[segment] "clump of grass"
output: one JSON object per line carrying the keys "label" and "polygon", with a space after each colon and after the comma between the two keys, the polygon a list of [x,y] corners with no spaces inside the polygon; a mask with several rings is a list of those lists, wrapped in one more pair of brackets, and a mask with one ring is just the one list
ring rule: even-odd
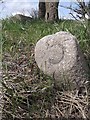
{"label": "clump of grass", "polygon": [[9,19],[5,19],[7,20],[2,20],[2,46],[3,44],[2,50],[3,52],[2,55],[3,75],[2,86],[3,84],[4,102],[3,115],[2,119],[4,120],[8,119],[12,120],[15,118],[24,119],[22,118],[28,119],[33,118],[58,118],[66,116],[67,118],[72,117],[70,118],[75,117],[86,118],[88,113],[87,106],[88,101],[87,100],[87,94],[84,96],[80,97],[76,95],[73,91],[60,91],[55,88],[54,87],[54,80],[48,76],[44,75],[38,68],[35,61],[34,56],[34,48],[37,41],[44,36],[49,34],[53,34],[59,31],[68,31],[70,32],[77,37],[80,45],[87,59],[89,66],[90,64],[90,39],[88,35],[87,28],[88,26],[86,27],[82,24],[76,21],[70,20],[60,21],[52,23],[47,23],[41,20],[35,20],[30,22],[26,22],[24,25],[22,22],[18,21],[15,22]]}

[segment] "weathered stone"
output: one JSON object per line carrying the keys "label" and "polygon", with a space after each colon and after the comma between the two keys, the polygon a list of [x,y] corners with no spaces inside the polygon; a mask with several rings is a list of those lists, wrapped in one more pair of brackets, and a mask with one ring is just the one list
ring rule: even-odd
{"label": "weathered stone", "polygon": [[55,34],[46,36],[39,40],[36,45],[35,50],[35,59],[39,68],[46,74],[49,75],[55,79],[55,84],[58,86],[60,86],[61,82],[64,82],[66,79],[70,84],[71,82],[71,87],[73,87],[73,89],[81,86],[85,84],[85,82],[89,80],[89,76],[88,71],[89,73],[89,69],[88,67],[85,59],[84,56],[79,47],[79,45],[75,36],[74,36],[68,32],[60,31],[62,32],[58,32]]}
{"label": "weathered stone", "polygon": [[18,20],[24,22],[33,20],[31,19],[33,18],[26,16],[25,16],[21,14],[17,14],[11,18],[13,19],[11,20]]}

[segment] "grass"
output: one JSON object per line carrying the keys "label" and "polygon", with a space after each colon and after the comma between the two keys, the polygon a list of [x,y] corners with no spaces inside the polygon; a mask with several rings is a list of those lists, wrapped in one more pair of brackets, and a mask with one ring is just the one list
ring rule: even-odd
{"label": "grass", "polygon": [[83,51],[88,63],[88,64],[90,68],[90,42],[89,29],[88,22],[82,23],[78,21],[68,20],[64,20],[52,23],[47,23],[41,20],[34,20],[30,22],[23,23],[19,21],[13,21],[9,19],[4,19],[6,20],[2,20],[2,39],[1,44],[2,42],[2,56],[3,74],[3,78],[2,83],[3,87],[4,99],[3,116],[2,119],[5,120],[13,120],[16,118],[22,120],[20,119],[26,118],[24,119],[45,118],[58,118],[62,117],[71,118],[76,116],[80,118],[86,118],[88,113],[87,104],[87,96],[86,96],[82,98],[77,97],[75,93],[69,91],[69,89],[66,91],[62,89],[61,91],[54,88],[54,83],[53,79],[48,76],[47,76],[40,71],[37,66],[34,57],[34,49],[35,45],[38,40],[46,35],[51,34],[53,34],[59,31],[68,31],[70,32],[77,37],[79,43],[81,48]]}

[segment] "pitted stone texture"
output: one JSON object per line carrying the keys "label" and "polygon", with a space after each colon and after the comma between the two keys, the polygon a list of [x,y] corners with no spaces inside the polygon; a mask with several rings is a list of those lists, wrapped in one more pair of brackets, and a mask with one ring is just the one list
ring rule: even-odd
{"label": "pitted stone texture", "polygon": [[89,69],[84,58],[83,54],[80,50],[76,37],[71,34],[68,32],[60,31],[62,32],[58,32],[55,34],[46,36],[39,40],[36,45],[35,50],[35,59],[39,68],[46,74],[51,76],[55,78],[56,85],[57,83],[59,86],[59,82],[64,79],[64,77],[74,84],[76,87],[77,85],[79,86],[85,83],[85,81],[89,80],[88,73]]}

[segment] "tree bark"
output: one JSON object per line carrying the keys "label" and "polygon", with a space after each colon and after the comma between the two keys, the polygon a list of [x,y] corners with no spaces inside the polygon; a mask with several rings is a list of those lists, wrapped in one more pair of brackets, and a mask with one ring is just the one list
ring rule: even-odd
{"label": "tree bark", "polygon": [[47,2],[47,0],[45,2],[46,9],[45,18],[46,21],[54,21],[58,20],[58,7],[59,1],[57,0],[54,1],[56,2]]}
{"label": "tree bark", "polygon": [[45,14],[46,10],[45,5],[45,1],[41,2],[43,1],[39,0],[39,8],[38,17],[42,19],[45,19]]}
{"label": "tree bark", "polygon": [[40,0],[39,1],[39,8],[38,17],[42,19],[46,19],[44,20],[48,22],[49,21],[54,21],[58,19],[58,8],[59,0],[55,0],[52,2],[48,2],[48,0],[43,1],[43,2]]}

